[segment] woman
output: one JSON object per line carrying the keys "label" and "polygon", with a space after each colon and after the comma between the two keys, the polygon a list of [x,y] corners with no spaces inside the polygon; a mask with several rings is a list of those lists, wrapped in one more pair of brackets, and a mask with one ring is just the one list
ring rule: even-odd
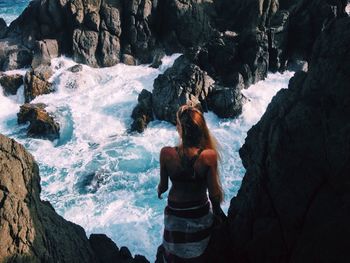
{"label": "woman", "polygon": [[[215,215],[220,219],[222,215],[222,211],[220,205],[223,199],[223,192],[220,183],[217,166],[218,158],[215,141],[211,136],[207,127],[203,114],[196,108],[185,105],[180,108],[177,113],[177,130],[180,136],[180,145],[176,147],[163,147],[160,154],[160,182],[158,186],[158,198],[168,190],[168,177],[172,182],[172,186],[169,192],[168,199],[168,206],[165,208],[163,246],[165,250],[165,258],[166,262],[203,262],[205,257],[203,254],[209,242],[211,229],[213,225]],[[211,206],[208,200],[207,192],[208,190]]]}

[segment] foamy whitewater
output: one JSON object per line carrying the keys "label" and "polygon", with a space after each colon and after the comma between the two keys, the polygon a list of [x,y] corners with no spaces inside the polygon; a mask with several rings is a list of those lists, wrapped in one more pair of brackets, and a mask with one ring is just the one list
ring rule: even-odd
{"label": "foamy whitewater", "polygon": [[[49,200],[61,216],[84,227],[87,233],[105,233],[115,241],[118,246],[128,246],[133,254],[144,254],[149,260],[154,261],[157,248],[161,243],[163,224],[163,212],[166,202],[166,197],[162,200],[157,199],[156,189],[159,179],[159,152],[164,145],[174,145],[179,141],[175,127],[169,123],[158,121],[152,122],[143,134],[128,134],[127,131],[132,122],[130,115],[137,102],[138,93],[144,88],[152,92],[154,79],[172,65],[178,54],[163,59],[163,64],[160,69],[154,69],[146,65],[133,67],[120,64],[110,68],[98,69],[83,66],[83,72],[71,73],[66,69],[76,64],[71,60],[63,57],[51,61],[55,73],[51,79],[56,90],[54,93],[37,97],[32,103],[42,102],[48,105],[47,110],[55,116],[61,126],[60,139],[54,142],[26,137],[26,125],[18,125],[16,115],[23,101],[23,86],[16,96],[4,97],[0,87],[0,132],[20,142],[32,153],[39,164],[42,188],[42,199]],[[245,105],[241,116],[236,119],[218,119],[214,113],[205,113],[210,129],[220,143],[222,158],[220,168],[222,181],[226,196],[224,210],[227,211],[230,199],[237,193],[245,171],[239,158],[238,151],[242,144],[249,128],[259,120],[271,99],[280,88],[287,88],[288,81],[293,73],[287,72],[283,74],[270,74],[266,80],[258,83],[243,92],[250,100]],[[25,69],[6,73],[16,73],[25,74]]]}

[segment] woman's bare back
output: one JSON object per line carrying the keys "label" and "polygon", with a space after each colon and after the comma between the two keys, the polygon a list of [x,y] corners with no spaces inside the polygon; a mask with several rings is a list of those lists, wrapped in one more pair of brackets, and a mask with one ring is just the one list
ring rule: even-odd
{"label": "woman's bare back", "polygon": [[[198,148],[187,148],[185,153],[182,155],[176,147],[164,147],[161,152],[161,177],[163,176],[164,180],[160,183],[161,190],[166,191],[168,178],[172,181],[172,186],[169,192],[168,200],[175,202],[188,202],[199,201],[207,198],[207,189],[212,187],[208,183],[210,184],[212,180],[208,180],[208,172],[210,172],[210,164],[215,162],[211,159],[215,158],[216,163],[216,155],[213,156],[213,151],[209,149],[202,151]],[[181,160],[183,157],[189,160],[196,158],[193,164],[193,173],[186,172],[186,168]]]}

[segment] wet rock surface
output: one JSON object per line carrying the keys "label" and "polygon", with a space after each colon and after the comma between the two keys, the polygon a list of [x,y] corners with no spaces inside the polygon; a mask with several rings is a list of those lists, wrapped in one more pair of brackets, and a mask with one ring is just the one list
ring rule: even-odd
{"label": "wet rock surface", "polygon": [[138,97],[138,103],[136,107],[134,109],[131,116],[134,120],[133,124],[131,126],[131,131],[136,131],[140,133],[144,131],[147,126],[149,122],[153,120],[152,97],[152,93],[144,89],[143,89]]}
{"label": "wet rock surface", "polygon": [[16,95],[17,91],[18,91],[19,87],[23,85],[23,76],[19,74],[9,75],[7,75],[3,74],[5,75],[0,75],[0,85],[2,86],[4,94],[7,96],[10,95]]}
{"label": "wet rock surface", "polygon": [[194,106],[206,106],[205,99],[211,90],[214,80],[208,76],[206,72],[201,70],[199,67],[189,61],[185,56],[181,56],[175,61],[174,65],[163,74],[157,77],[154,83],[153,97],[152,108],[157,119],[168,121],[176,125],[176,113],[179,107],[184,104],[190,104]]}
{"label": "wet rock surface", "polygon": [[29,137],[46,138],[52,140],[58,139],[60,135],[59,133],[60,127],[58,123],[54,119],[45,109],[46,105],[44,104],[28,104],[28,103],[21,106],[18,115],[18,123],[23,124],[29,122],[30,124],[27,130],[27,134]]}
{"label": "wet rock surface", "polygon": [[28,102],[27,103],[31,101],[38,96],[45,94],[49,94],[49,93],[53,92],[53,88],[52,83],[49,82],[49,78],[51,77],[53,73],[52,69],[48,66],[41,65],[35,69],[31,69],[26,72],[24,79],[24,88],[25,102]]}

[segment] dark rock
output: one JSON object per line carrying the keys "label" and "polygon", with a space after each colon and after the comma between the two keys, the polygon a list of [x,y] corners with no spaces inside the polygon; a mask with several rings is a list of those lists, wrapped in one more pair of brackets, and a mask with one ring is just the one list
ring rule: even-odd
{"label": "dark rock", "polygon": [[331,20],[335,17],[331,7],[323,0],[301,0],[294,3],[291,8],[288,31],[288,42],[286,50],[287,57],[294,60],[302,60],[309,61],[315,41],[321,32],[327,21]]}
{"label": "dark rock", "polygon": [[307,61],[299,60],[293,61],[295,60],[290,59],[288,62],[287,66],[287,70],[298,72],[296,71],[303,71],[307,72],[308,70],[308,63]]}
{"label": "dark rock", "polygon": [[0,198],[1,202],[0,211],[0,234],[1,238],[0,255],[0,260],[4,262],[70,262],[93,263],[98,261],[93,252],[86,237],[85,232],[81,227],[66,220],[57,214],[49,203],[40,200],[40,195],[41,189],[40,184],[39,169],[32,156],[18,143],[0,134],[0,165],[1,169],[0,178]]}
{"label": "dark rock", "polygon": [[132,259],[132,256],[130,250],[128,248],[123,246],[123,247],[120,248],[120,255],[123,260],[125,260]]}
{"label": "dark rock", "polygon": [[24,83],[24,88],[25,102],[29,102],[39,95],[48,94],[52,92],[53,90],[52,84],[47,80],[52,76],[52,71],[50,67],[46,66],[40,66],[34,70],[30,70],[25,74]]}
{"label": "dark rock", "polygon": [[5,36],[7,33],[7,25],[4,19],[0,17],[0,39],[4,37],[5,37]]}
{"label": "dark rock", "polygon": [[135,59],[132,55],[124,54],[122,56],[122,62],[127,65],[131,65],[133,66],[137,64],[136,60]]}
{"label": "dark rock", "polygon": [[94,12],[89,12],[91,13],[86,14],[85,19],[85,25],[90,29],[97,32],[99,31],[100,21],[100,17],[98,13]]}
{"label": "dark rock", "polygon": [[227,29],[239,32],[255,30],[257,28],[261,29],[265,28],[268,24],[270,17],[278,10],[279,4],[279,0],[248,0],[244,1],[236,0],[217,0],[215,2],[218,15],[219,16],[218,23],[220,30]]}
{"label": "dark rock", "polygon": [[151,263],[146,259],[147,258],[141,255],[135,255],[134,259],[134,263]]}
{"label": "dark rock", "polygon": [[213,1],[204,1],[188,0],[184,1],[170,0],[160,1],[159,2],[157,22],[158,26],[158,33],[164,43],[167,53],[172,53],[182,51],[186,48],[193,47],[201,44],[210,39],[215,30],[213,27],[215,15],[215,7]]}
{"label": "dark rock", "polygon": [[162,60],[165,55],[166,55],[164,51],[158,49],[154,51],[153,60],[151,66],[151,67],[155,68],[159,68],[162,64]]}
{"label": "dark rock", "polygon": [[244,83],[243,78],[239,73],[235,73],[237,74],[237,82],[235,86],[229,87],[225,87],[214,85],[213,89],[210,94],[208,100],[208,106],[209,110],[211,110],[221,118],[233,118],[239,116],[242,112],[242,108],[245,101],[245,98],[241,92],[244,87]]}
{"label": "dark rock", "polygon": [[59,124],[55,121],[53,117],[48,114],[45,109],[46,105],[42,104],[27,104],[22,105],[18,114],[18,123],[21,124],[28,122],[30,122],[27,133],[28,136],[31,137],[46,138],[50,140],[54,140],[59,138],[59,132],[60,128]]}
{"label": "dark rock", "polygon": [[240,153],[246,173],[237,196],[232,199],[229,211],[229,230],[231,238],[231,262],[347,262],[349,258],[350,228],[348,223],[350,219],[350,201],[349,197],[350,187],[350,136],[349,118],[350,114],[350,61],[349,57],[350,47],[350,18],[335,20],[330,27],[322,33],[314,45],[308,72],[298,72],[290,82],[289,89],[282,90],[275,96],[261,120],[250,130]]}
{"label": "dark rock", "polygon": [[80,64],[76,64],[78,65],[75,65],[67,69],[69,71],[73,73],[77,73],[82,71],[83,70],[83,66]]}
{"label": "dark rock", "polygon": [[6,96],[11,95],[16,95],[18,89],[22,84],[23,86],[23,76],[19,74],[14,74],[16,75],[1,75],[0,78],[0,83],[3,88],[3,91]]}
{"label": "dark rock", "polygon": [[124,53],[132,55],[136,58],[142,63],[150,63],[152,60],[152,51],[155,46],[155,38],[152,32],[152,28],[155,23],[155,18],[154,16],[158,1],[142,0],[123,0],[123,17],[124,15],[123,24],[123,43],[125,48],[122,53]]}
{"label": "dark rock", "polygon": [[232,81],[235,69],[239,68],[240,59],[237,55],[238,43],[235,37],[219,35],[215,37],[203,46],[189,50],[186,54],[190,59],[192,61],[216,80],[221,82],[224,85],[230,86],[233,85]]}
{"label": "dark rock", "polygon": [[[246,31],[242,33],[239,37],[238,50],[239,55],[241,58],[241,65],[245,65],[249,66],[249,70],[251,74],[252,79],[245,79],[246,83],[251,83],[253,84],[259,81],[264,79],[267,75],[269,64],[268,41],[268,36],[266,32],[261,31],[257,30],[251,31]],[[242,74],[244,78],[246,76]]]}
{"label": "dark rock", "polygon": [[202,71],[199,67],[191,63],[185,56],[182,56],[177,59],[172,67],[166,70],[164,74],[158,76],[154,83],[153,98],[153,110],[156,117],[161,120],[166,120],[176,125],[176,113],[180,105],[189,104],[194,106],[201,105],[203,109],[207,109],[206,101],[205,101],[212,87],[214,80],[208,76],[206,72]]}
{"label": "dark rock", "polygon": [[121,258],[119,249],[115,243],[109,238],[106,235],[102,234],[91,234],[89,238],[89,241],[94,252],[99,259],[101,263],[120,262],[121,262]]}
{"label": "dark rock", "polygon": [[16,44],[14,40],[12,39],[5,39],[0,41],[0,70],[5,71],[12,70],[25,67],[29,65],[31,65],[30,64],[32,60],[32,55],[31,51],[24,46],[19,44]]}
{"label": "dark rock", "polygon": [[190,50],[186,52],[186,56],[203,70],[204,70],[217,81],[219,81],[221,85],[231,87],[235,85],[236,77],[236,73],[239,72],[243,77],[246,89],[252,84],[264,79],[267,75],[269,62],[268,43],[268,37],[266,33],[258,30],[252,31],[244,31],[242,34],[238,35],[233,32],[225,32],[227,33],[217,35],[204,45]]}
{"label": "dark rock", "polygon": [[268,32],[269,42],[269,69],[273,72],[277,71],[284,68],[286,59],[286,54],[284,53],[287,47],[288,39],[288,27],[289,11],[278,11],[272,17],[270,21],[270,27]]}
{"label": "dark rock", "polygon": [[131,131],[136,131],[140,133],[144,131],[147,126],[149,122],[153,120],[152,99],[152,93],[144,89],[143,89],[138,97],[138,103],[136,107],[134,109],[131,116],[134,120],[133,124],[131,126]]}

